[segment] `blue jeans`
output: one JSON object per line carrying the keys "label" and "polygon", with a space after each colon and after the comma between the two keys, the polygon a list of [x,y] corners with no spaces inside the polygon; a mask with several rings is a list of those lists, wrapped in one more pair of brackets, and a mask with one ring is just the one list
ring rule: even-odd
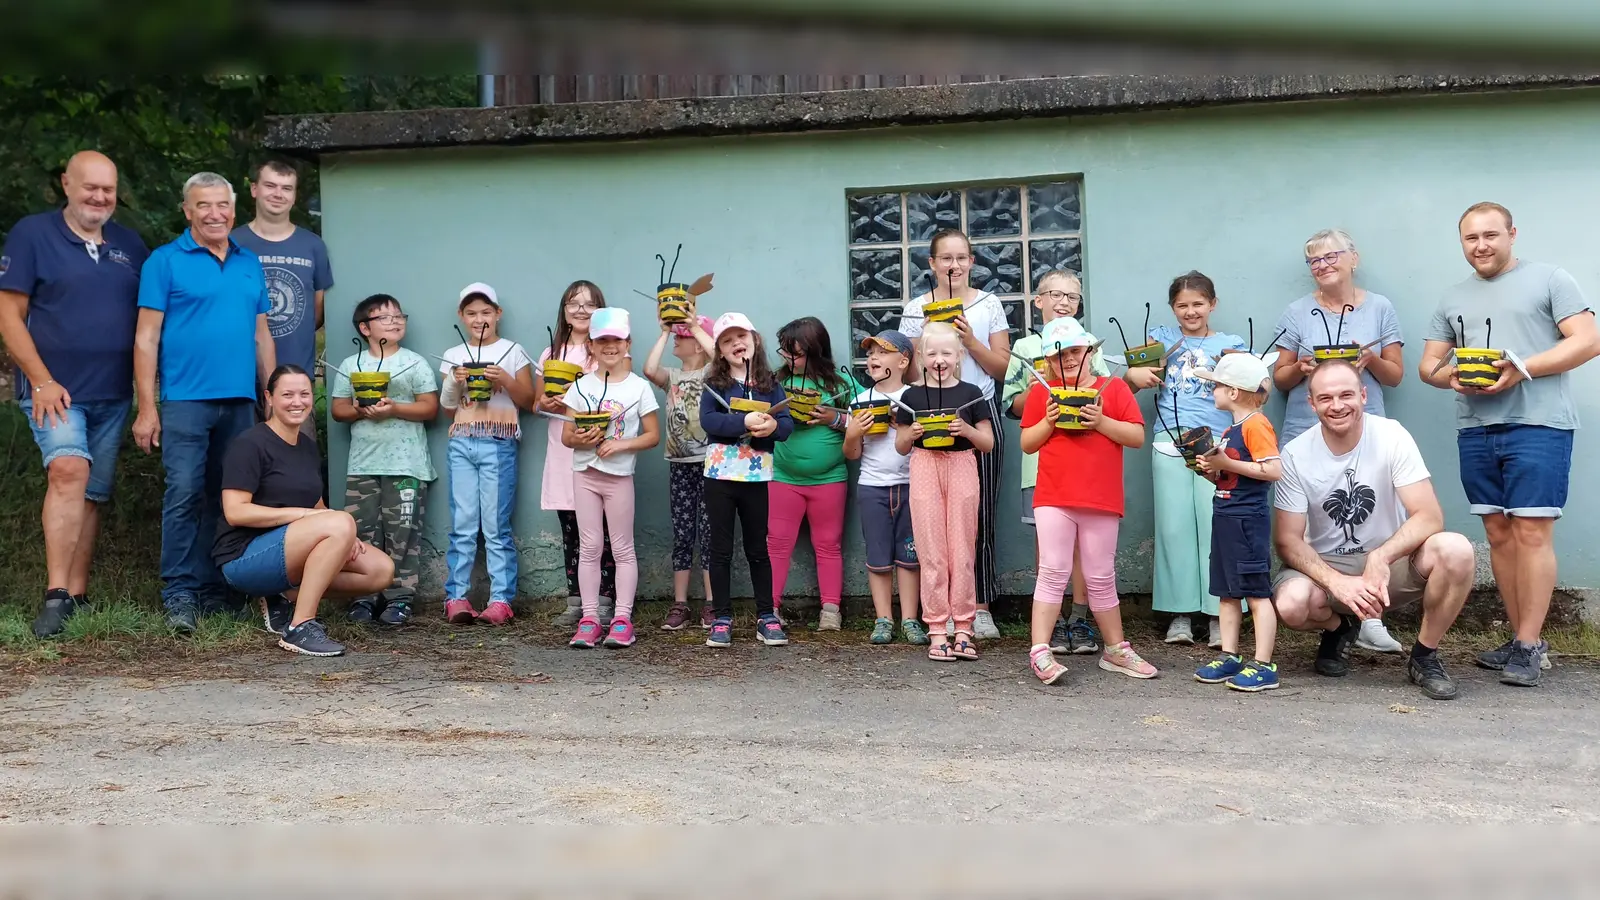
{"label": "blue jeans", "polygon": [[464,599],[467,595],[476,554],[477,534],[482,531],[491,586],[490,601],[512,602],[517,592],[518,563],[511,522],[516,496],[518,440],[511,438],[477,437],[453,437],[448,442],[451,518],[447,558],[446,599]]}
{"label": "blue jeans", "polygon": [[227,587],[211,556],[220,517],[221,470],[225,454],[234,438],[254,424],[255,408],[251,400],[224,400],[216,401],[171,401],[160,404],[161,452],[166,481],[162,515],[161,575],[164,581],[163,603],[170,612],[185,607],[215,608],[226,598]]}
{"label": "blue jeans", "polygon": [[223,565],[221,571],[228,584],[248,597],[268,597],[285,592],[294,588],[287,569],[286,546],[287,524],[273,529],[252,539],[246,546],[241,556]]}
{"label": "blue jeans", "polygon": [[89,478],[85,493],[86,500],[104,504],[111,498],[117,461],[131,404],[126,400],[76,402],[65,411],[65,419],[62,423],[53,425],[48,418],[42,426],[33,421],[33,404],[31,399],[20,402],[20,407],[27,417],[46,469],[58,458],[69,456],[84,458],[90,462]]}
{"label": "blue jeans", "polygon": [[1567,498],[1573,439],[1573,431],[1535,425],[1506,424],[1464,428],[1457,433],[1461,480],[1473,515],[1482,516],[1496,514],[1532,518],[1559,518]]}

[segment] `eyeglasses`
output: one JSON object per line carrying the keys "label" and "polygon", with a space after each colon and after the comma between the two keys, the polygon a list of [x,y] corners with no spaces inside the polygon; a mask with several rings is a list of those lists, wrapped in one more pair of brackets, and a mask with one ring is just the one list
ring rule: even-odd
{"label": "eyeglasses", "polygon": [[969,255],[952,256],[948,255],[936,257],[936,261],[945,265],[970,263],[973,258]]}
{"label": "eyeglasses", "polygon": [[580,302],[567,302],[564,307],[567,311],[593,311],[602,307],[597,303],[589,302],[578,301]]}
{"label": "eyeglasses", "polygon": [[362,321],[369,322],[376,322],[387,325],[403,324],[408,320],[409,316],[405,314],[385,314],[381,315],[371,316]]}
{"label": "eyeglasses", "polygon": [[1075,302],[1081,302],[1083,298],[1080,293],[1065,292],[1057,290],[1039,292],[1038,296],[1047,300],[1053,303],[1058,302],[1064,298],[1070,299]]}
{"label": "eyeglasses", "polygon": [[1320,265],[1329,267],[1337,265],[1340,256],[1349,251],[1343,250],[1338,250],[1325,255],[1308,257],[1306,259],[1306,263],[1309,267],[1314,268]]}

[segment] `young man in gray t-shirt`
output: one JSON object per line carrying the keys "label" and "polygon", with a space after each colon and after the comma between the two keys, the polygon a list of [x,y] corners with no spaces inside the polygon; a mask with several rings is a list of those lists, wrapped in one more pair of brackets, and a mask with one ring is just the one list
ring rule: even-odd
{"label": "young man in gray t-shirt", "polygon": [[[1600,354],[1600,336],[1593,314],[1575,280],[1564,269],[1514,257],[1515,232],[1510,211],[1496,203],[1479,203],[1469,208],[1457,223],[1464,254],[1476,273],[1447,292],[1430,322],[1419,373],[1432,386],[1457,391],[1458,447],[1462,483],[1473,513],[1482,517],[1491,551],[1492,568],[1515,636],[1503,646],[1480,655],[1479,665],[1502,670],[1502,683],[1536,687],[1548,650],[1540,635],[1556,581],[1557,564],[1553,546],[1553,527],[1566,501],[1574,431],[1579,425],[1568,372]],[[1462,385],[1450,358],[1453,347],[1481,347],[1504,351],[1506,358],[1494,362],[1499,380],[1483,388]]]}

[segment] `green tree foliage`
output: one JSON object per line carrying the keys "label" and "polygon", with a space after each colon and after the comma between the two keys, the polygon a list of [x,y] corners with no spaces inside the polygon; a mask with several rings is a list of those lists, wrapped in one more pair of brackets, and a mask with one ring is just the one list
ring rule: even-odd
{"label": "green tree foliage", "polygon": [[[250,167],[266,156],[258,144],[267,115],[470,106],[477,100],[474,75],[429,77],[217,75],[102,78],[0,75],[0,190],[0,235],[21,217],[62,203],[58,178],[69,156],[82,149],[96,149],[110,156],[120,169],[118,221],[138,231],[152,248],[173,239],[185,225],[179,208],[182,182],[196,171],[211,170],[231,179],[240,193],[238,221],[247,221],[253,212],[245,181]],[[317,195],[314,167],[303,166],[302,201]],[[302,203],[298,214],[303,224],[315,228]]]}

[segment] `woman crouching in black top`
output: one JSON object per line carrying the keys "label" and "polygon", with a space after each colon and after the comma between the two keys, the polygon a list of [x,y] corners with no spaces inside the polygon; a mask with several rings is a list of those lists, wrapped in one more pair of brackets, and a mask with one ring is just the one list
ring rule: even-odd
{"label": "woman crouching in black top", "polygon": [[222,480],[222,520],[212,554],[228,584],[249,596],[260,597],[268,630],[280,635],[279,645],[286,649],[311,656],[342,655],[345,647],[329,638],[315,616],[323,597],[351,598],[369,595],[391,586],[394,565],[386,553],[358,540],[355,521],[349,513],[325,507],[320,457],[316,441],[300,431],[315,406],[311,378],[300,366],[284,365],[272,372],[265,389],[269,418],[237,437],[225,456]]}

